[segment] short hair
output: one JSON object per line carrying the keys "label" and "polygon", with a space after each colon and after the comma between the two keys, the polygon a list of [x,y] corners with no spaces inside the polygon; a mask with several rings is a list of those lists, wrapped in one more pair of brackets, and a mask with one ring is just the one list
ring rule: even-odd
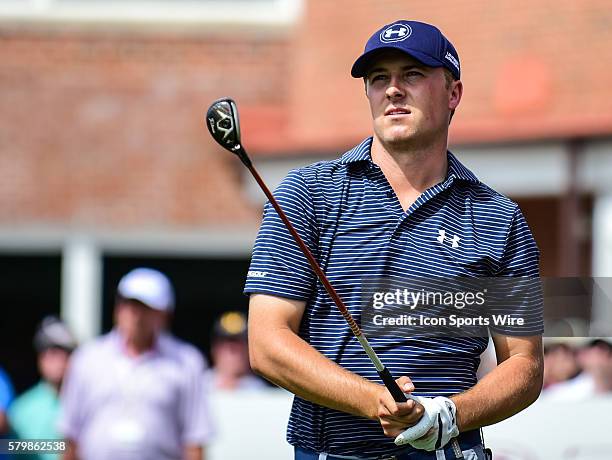
{"label": "short hair", "polygon": [[[446,84],[446,88],[449,89],[452,83],[457,80],[453,74],[447,68],[443,68],[445,76]],[[456,109],[452,109],[451,112],[449,120],[449,126],[453,117],[455,110]]]}

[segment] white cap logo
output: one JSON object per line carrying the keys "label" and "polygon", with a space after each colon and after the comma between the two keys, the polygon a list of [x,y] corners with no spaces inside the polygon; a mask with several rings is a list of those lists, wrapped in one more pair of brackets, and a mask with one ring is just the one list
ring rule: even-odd
{"label": "white cap logo", "polygon": [[397,42],[402,41],[406,39],[411,36],[412,30],[410,26],[406,24],[400,23],[396,23],[386,28],[380,35],[380,40],[385,43]]}
{"label": "white cap logo", "polygon": [[458,71],[459,69],[459,63],[455,57],[449,52],[447,52],[445,56],[445,58],[453,64]]}

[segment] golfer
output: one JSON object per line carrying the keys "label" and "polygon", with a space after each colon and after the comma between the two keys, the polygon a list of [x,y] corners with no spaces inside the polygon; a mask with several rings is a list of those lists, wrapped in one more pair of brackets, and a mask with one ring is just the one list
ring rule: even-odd
{"label": "golfer", "polygon": [[[448,149],[449,122],[462,99],[463,88],[458,52],[437,27],[422,22],[399,20],[375,31],[351,69],[351,76],[363,79],[372,117],[373,134],[336,160],[321,162],[290,172],[274,194],[358,323],[362,314],[361,286],[364,278],[403,279],[413,277],[538,277],[539,251],[518,205],[480,182]],[[537,305],[526,299],[524,307],[525,326],[511,335],[505,328],[490,328],[499,365],[479,382],[475,377],[480,355],[487,346],[487,337],[370,337],[371,344],[404,391],[419,398],[397,404],[379,379],[375,369],[272,207],[267,203],[244,290],[250,294],[249,335],[251,365],[256,372],[295,394],[286,437],[295,448],[295,459],[486,459],[479,428],[508,418],[531,404],[539,395],[542,383],[541,323]],[[425,434],[415,439],[410,430],[427,413],[433,422]]]}

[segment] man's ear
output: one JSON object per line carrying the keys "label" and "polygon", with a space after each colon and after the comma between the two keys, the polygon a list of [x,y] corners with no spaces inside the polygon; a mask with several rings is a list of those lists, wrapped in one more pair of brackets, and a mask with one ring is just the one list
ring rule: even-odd
{"label": "man's ear", "polygon": [[452,82],[450,95],[449,102],[449,109],[455,110],[459,104],[461,100],[463,92],[463,85],[460,79]]}

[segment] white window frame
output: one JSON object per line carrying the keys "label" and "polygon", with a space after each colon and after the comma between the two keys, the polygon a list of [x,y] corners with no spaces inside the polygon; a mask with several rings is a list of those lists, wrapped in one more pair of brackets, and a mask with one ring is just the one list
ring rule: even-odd
{"label": "white window frame", "polygon": [[101,0],[64,1],[52,0],[0,0],[0,21],[5,22],[18,21],[37,22],[126,23],[242,24],[249,25],[289,25],[296,22],[301,13],[304,0],[262,0],[258,1],[196,0],[186,0],[179,2],[168,0],[129,1],[125,0],[108,3]]}

